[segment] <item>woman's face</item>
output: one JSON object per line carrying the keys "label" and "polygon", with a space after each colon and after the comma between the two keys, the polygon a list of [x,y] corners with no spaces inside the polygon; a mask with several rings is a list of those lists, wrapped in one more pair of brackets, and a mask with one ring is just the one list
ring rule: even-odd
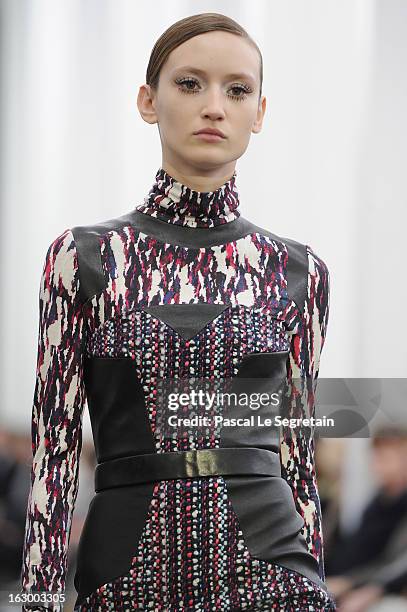
{"label": "woman's face", "polygon": [[[173,50],[161,70],[158,89],[154,91],[149,85],[141,86],[138,98],[138,107],[143,118],[149,123],[158,123],[163,152],[163,165],[169,168],[176,168],[186,174],[196,171],[219,172],[226,176],[232,174],[236,160],[242,156],[248,145],[251,133],[258,133],[261,129],[266,103],[264,95],[259,101],[260,81],[260,59],[257,50],[245,39],[227,32],[215,31],[195,36]],[[222,131],[225,137],[212,142],[196,135],[197,131],[209,127]]]}

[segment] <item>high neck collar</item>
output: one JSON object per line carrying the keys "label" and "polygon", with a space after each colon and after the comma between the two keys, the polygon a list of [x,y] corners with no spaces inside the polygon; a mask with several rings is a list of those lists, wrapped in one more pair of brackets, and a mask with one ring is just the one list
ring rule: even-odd
{"label": "high neck collar", "polygon": [[135,208],[140,211],[166,222],[184,226],[209,228],[227,223],[236,219],[241,215],[238,210],[239,202],[238,192],[235,186],[236,172],[221,186],[214,191],[202,192],[194,190],[178,181],[171,176],[161,167],[156,174],[155,181],[148,195],[144,200],[144,203]]}

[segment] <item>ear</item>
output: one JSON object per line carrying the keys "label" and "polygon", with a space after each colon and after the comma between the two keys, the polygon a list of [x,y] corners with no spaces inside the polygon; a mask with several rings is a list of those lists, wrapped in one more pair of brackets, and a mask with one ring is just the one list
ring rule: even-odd
{"label": "ear", "polygon": [[254,133],[258,133],[261,131],[262,127],[263,120],[266,108],[266,97],[262,96],[259,102],[258,108],[255,121],[254,122],[252,128],[252,132]]}
{"label": "ear", "polygon": [[153,91],[150,85],[145,84],[140,86],[139,91],[137,98],[137,104],[141,117],[148,123],[153,124],[158,122],[158,118],[155,109],[155,96]]}

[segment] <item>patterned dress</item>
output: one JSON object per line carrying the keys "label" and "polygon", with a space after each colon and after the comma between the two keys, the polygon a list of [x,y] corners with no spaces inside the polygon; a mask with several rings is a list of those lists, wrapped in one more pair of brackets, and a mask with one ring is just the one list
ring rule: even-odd
{"label": "patterned dress", "polygon": [[[75,611],[116,610],[193,611],[284,610],[291,611],[336,610],[335,603],[325,584],[321,514],[315,470],[313,427],[301,433],[284,424],[279,427],[213,425],[216,416],[253,418],[269,414],[270,405],[258,410],[234,404],[228,411],[220,404],[195,408],[188,404],[171,410],[159,392],[161,382],[205,381],[213,386],[220,382],[247,381],[251,389],[278,389],[290,416],[313,416],[320,355],[325,339],[329,307],[329,271],[310,246],[280,237],[247,221],[240,213],[235,174],[214,192],[197,192],[179,183],[161,167],[146,199],[127,214],[98,224],[65,229],[48,247],[41,281],[38,356],[32,420],[33,463],[23,556],[22,587],[28,591],[64,591],[72,515],[77,497],[84,405],[88,404],[98,464],[95,489],[79,544],[75,582],[78,593]],[[209,417],[196,428],[182,423],[169,427],[169,415]]]}

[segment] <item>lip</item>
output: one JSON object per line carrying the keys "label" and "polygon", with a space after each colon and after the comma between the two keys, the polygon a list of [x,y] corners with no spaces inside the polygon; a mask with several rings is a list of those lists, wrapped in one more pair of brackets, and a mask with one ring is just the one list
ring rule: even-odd
{"label": "lip", "polygon": [[194,133],[195,135],[200,136],[206,136],[217,137],[217,139],[224,139],[225,135],[219,130],[212,128],[204,128]]}
{"label": "lip", "polygon": [[224,140],[224,138],[216,134],[206,133],[208,132],[204,132],[196,134],[196,137],[200,139],[209,143],[214,143],[219,142]]}

